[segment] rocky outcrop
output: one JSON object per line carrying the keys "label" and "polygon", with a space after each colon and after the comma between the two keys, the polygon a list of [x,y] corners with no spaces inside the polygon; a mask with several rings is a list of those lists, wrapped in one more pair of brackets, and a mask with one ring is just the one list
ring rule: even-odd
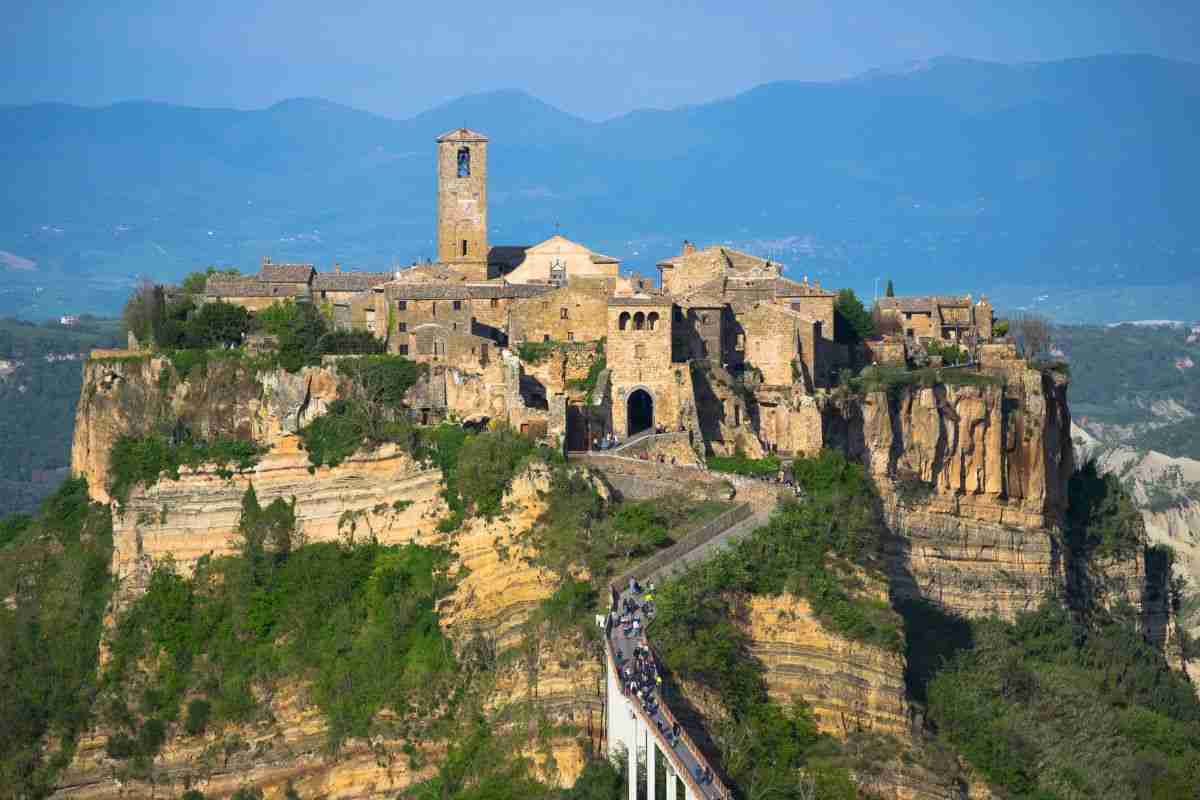
{"label": "rocky outcrop", "polygon": [[[273,496],[290,496],[302,486],[296,507],[302,530],[309,539],[349,535],[343,515],[352,511],[358,536],[373,534],[383,542],[434,542],[452,547],[457,557],[449,572],[462,578],[438,608],[443,628],[459,652],[481,646],[492,654],[492,669],[477,683],[494,730],[516,735],[544,780],[569,786],[582,770],[589,747],[598,747],[602,721],[602,672],[595,648],[579,631],[533,624],[535,608],[557,588],[554,576],[536,566],[524,535],[545,509],[550,472],[536,464],[515,479],[504,499],[502,514],[493,520],[472,518],[455,534],[436,534],[435,525],[446,509],[437,493],[440,474],[417,466],[407,455],[388,449],[358,455],[336,469],[322,469],[310,476],[292,437],[285,437],[259,466],[253,479],[261,503]],[[103,798],[149,795],[156,787],[175,797],[188,785],[198,786],[211,798],[228,797],[241,786],[260,786],[269,798],[282,797],[288,782],[302,795],[353,800],[383,800],[431,774],[447,743],[440,741],[406,741],[400,733],[389,734],[386,717],[379,733],[368,741],[350,740],[335,755],[326,751],[326,725],[317,707],[309,702],[303,681],[294,681],[262,698],[267,710],[254,725],[229,725],[206,736],[190,737],[175,729],[146,781],[119,779],[104,751],[106,731],[93,731],[82,743],[60,782],[60,797]],[[146,515],[159,501],[173,504],[164,521],[118,522],[118,539],[126,544],[140,536],[142,557],[121,560],[127,581],[168,552],[185,568],[203,548],[225,540],[221,532],[236,523],[242,488],[251,476],[225,481],[204,472],[185,475],[130,498],[125,519]]]}
{"label": "rocky outcrop", "polygon": [[205,555],[221,555],[233,552],[242,499],[248,486],[253,485],[259,501],[264,506],[278,498],[295,502],[298,534],[307,542],[373,537],[386,544],[432,541],[437,523],[447,510],[441,495],[441,472],[417,462],[394,445],[359,452],[338,466],[313,469],[294,434],[282,437],[251,471],[225,479],[209,469],[182,470],[179,480],[162,479],[151,487],[135,489],[114,515],[113,574],[118,578],[124,599],[139,593],[154,562],[170,556],[182,573],[189,574],[197,559]]}
{"label": "rocky outcrop", "polygon": [[887,552],[893,597],[929,599],[952,611],[972,616],[995,614],[1007,618],[1036,606],[1047,592],[1063,589],[1066,581],[1066,559],[1056,535],[1065,512],[1068,482],[1073,466],[1065,379],[1053,373],[1016,368],[976,383],[902,387],[853,397],[836,393],[815,403],[822,417],[821,445],[839,447],[868,468],[880,490],[884,514],[891,528]]}
{"label": "rocky outcrop", "polygon": [[306,367],[294,374],[281,369],[258,371],[240,358],[218,359],[194,368],[183,382],[168,359],[147,355],[110,358],[90,358],[85,364],[80,400],[77,406],[71,463],[72,475],[87,477],[91,497],[100,502],[109,502],[109,453],[120,436],[143,436],[155,431],[185,429],[198,439],[236,438],[272,447],[322,413],[337,396],[340,380],[334,366]]}
{"label": "rocky outcrop", "polygon": [[785,706],[799,695],[810,707],[821,731],[843,738],[851,731],[866,729],[898,736],[906,735],[910,727],[904,680],[904,659],[900,653],[847,639],[828,630],[818,622],[806,600],[792,595],[753,596],[748,599],[744,627],[751,641],[751,651],[766,667],[766,682],[770,696]]}

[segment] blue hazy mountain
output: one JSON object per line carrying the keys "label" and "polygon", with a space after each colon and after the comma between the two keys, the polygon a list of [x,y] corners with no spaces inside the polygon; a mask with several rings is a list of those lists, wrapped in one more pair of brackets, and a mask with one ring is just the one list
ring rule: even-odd
{"label": "blue hazy mountain", "polygon": [[136,273],[171,278],[208,262],[254,269],[261,256],[378,269],[434,253],[434,136],[464,124],[490,135],[490,217],[492,243],[535,243],[556,229],[647,272],[686,237],[698,242],[725,241],[784,261],[792,272],[871,293],[875,276],[892,277],[899,291],[988,291],[1010,306],[1033,304],[1066,319],[1181,316],[1196,307],[1200,269],[1200,147],[1200,65],[1140,56],[1101,57],[1012,66],[949,57],[873,71],[845,82],[772,82],[727,99],[664,111],[639,111],[602,122],[581,120],[516,89],[468,95],[407,120],[389,119],[319,99],[292,99],[261,110],[200,109],[137,101],[92,109],[55,104],[0,108],[0,169],[7,179],[0,217],[0,251],[36,262],[35,270],[4,267],[25,262],[0,256],[0,313],[112,307]]}

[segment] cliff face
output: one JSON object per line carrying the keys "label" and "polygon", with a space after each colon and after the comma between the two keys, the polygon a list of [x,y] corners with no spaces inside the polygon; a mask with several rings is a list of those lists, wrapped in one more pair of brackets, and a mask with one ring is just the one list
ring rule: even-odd
{"label": "cliff face", "polygon": [[[451,536],[435,533],[436,523],[446,510],[438,494],[439,472],[420,469],[404,454],[387,449],[358,455],[338,468],[308,475],[304,453],[294,448],[294,437],[283,437],[252,476],[261,502],[272,496],[297,496],[297,516],[308,539],[346,537],[348,525],[337,526],[345,510],[354,513],[358,537],[372,531],[383,542],[417,541],[451,546],[457,562],[451,570],[465,575],[439,609],[444,630],[459,652],[483,645],[493,654],[493,670],[478,680],[484,707],[497,731],[514,734],[546,780],[569,786],[583,768],[589,738],[595,745],[602,726],[601,666],[594,647],[576,630],[558,630],[531,624],[531,612],[555,590],[555,578],[531,564],[522,537],[544,510],[550,473],[537,465],[516,478],[505,497],[503,514],[493,520],[473,519]],[[157,785],[172,797],[193,784],[213,798],[228,797],[241,786],[259,786],[269,798],[281,797],[289,780],[300,794],[349,800],[382,800],[432,773],[446,742],[410,741],[385,735],[347,742],[335,756],[326,752],[326,726],[318,708],[309,701],[304,682],[294,680],[261,699],[269,710],[256,724],[232,725],[200,737],[187,737],[176,723],[148,781],[118,779],[115,763],[104,754],[106,731],[95,731],[82,741],[71,765],[60,778],[60,797],[104,798],[150,794]],[[143,574],[152,560],[171,553],[185,569],[202,552],[219,549],[236,523],[246,476],[227,481],[201,472],[163,483],[131,497],[123,520],[117,521],[119,547],[142,547],[140,557],[117,557],[126,583]],[[170,507],[164,522],[146,519],[161,503]],[[416,746],[426,766],[414,767],[406,749]]]}
{"label": "cliff face", "polygon": [[230,437],[251,441],[270,447],[320,415],[336,397],[340,379],[333,367],[307,367],[294,374],[281,370],[256,372],[237,359],[211,361],[204,369],[194,368],[187,381],[181,381],[167,359],[147,356],[110,359],[90,359],[85,362],[82,389],[76,413],[71,465],[72,474],[87,477],[93,499],[108,503],[108,458],[113,445],[122,435],[143,436],[163,425],[183,425],[198,438]]}
{"label": "cliff face", "polygon": [[840,447],[867,467],[879,486],[885,516],[894,535],[889,538],[888,555],[892,596],[930,599],[955,612],[973,616],[993,614],[1006,618],[1036,606],[1047,591],[1063,588],[1066,576],[1065,556],[1053,535],[1061,523],[1067,502],[1067,485],[1073,466],[1065,379],[1029,369],[1010,369],[1005,384],[912,386],[850,398],[834,396],[818,404],[822,422],[821,444]]}

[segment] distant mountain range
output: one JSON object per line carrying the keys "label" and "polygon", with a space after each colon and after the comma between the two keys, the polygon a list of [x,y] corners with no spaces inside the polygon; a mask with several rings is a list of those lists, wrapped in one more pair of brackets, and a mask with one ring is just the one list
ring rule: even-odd
{"label": "distant mountain range", "polygon": [[877,276],[894,279],[898,292],[988,291],[1001,307],[1036,306],[1064,320],[1101,321],[1130,318],[1194,318],[1200,305],[1200,147],[1200,65],[1143,56],[1100,57],[1017,66],[944,58],[831,83],[775,82],[717,102],[662,111],[637,111],[605,122],[586,122],[514,89],[467,96],[409,119],[393,120],[318,99],[294,99],[260,110],[197,109],[142,101],[89,109],[58,104],[0,107],[0,173],[6,177],[0,221],[0,312],[38,316],[68,311],[114,311],[135,274],[172,278],[208,263],[254,268],[262,256],[379,269],[434,254],[434,136],[464,124],[489,134],[491,242],[532,243],[560,231],[645,272],[686,239],[728,242],[783,261],[792,273],[872,294]]}

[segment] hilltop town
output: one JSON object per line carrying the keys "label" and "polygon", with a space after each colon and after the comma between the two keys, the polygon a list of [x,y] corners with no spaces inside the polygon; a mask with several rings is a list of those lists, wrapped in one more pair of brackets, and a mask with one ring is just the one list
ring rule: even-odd
{"label": "hilltop town", "polygon": [[[450,418],[474,422],[501,420],[571,451],[608,446],[648,431],[687,433],[695,453],[796,454],[819,448],[819,440],[799,413],[803,400],[834,388],[842,376],[865,366],[938,365],[947,352],[956,360],[975,361],[993,334],[993,310],[985,298],[937,296],[883,298],[875,308],[877,335],[863,337],[837,312],[839,294],[815,281],[787,279],[780,264],[720,245],[700,247],[685,241],[678,255],[659,261],[659,283],[622,271],[620,261],[558,234],[536,245],[493,245],[488,232],[488,137],[462,127],[437,138],[437,260],[389,272],[317,271],[312,264],[275,263],[265,256],[258,274],[247,277],[218,274],[208,278],[201,302],[234,304],[256,313],[280,303],[312,304],[338,330],[370,332],[392,353],[430,366],[427,378],[405,400],[422,422]],[[270,337],[250,337],[247,346],[270,349]]]}

